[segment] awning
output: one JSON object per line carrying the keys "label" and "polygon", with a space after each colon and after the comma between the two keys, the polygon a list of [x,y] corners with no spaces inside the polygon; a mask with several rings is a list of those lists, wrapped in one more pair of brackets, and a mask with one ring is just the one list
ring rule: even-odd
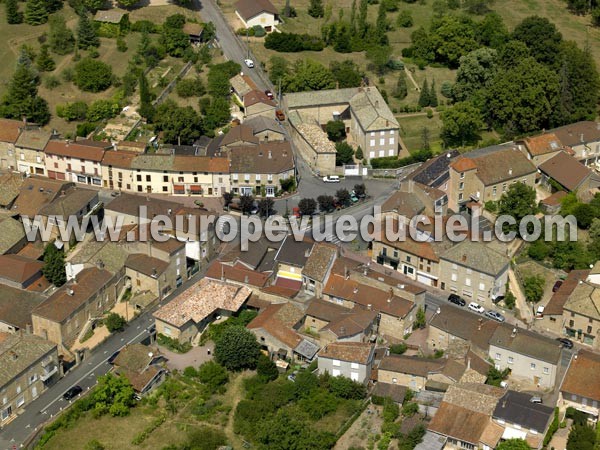
{"label": "awning", "polygon": [[202,187],[199,185],[191,185],[190,188],[191,192],[194,193],[201,193],[202,191]]}
{"label": "awning", "polygon": [[185,193],[185,186],[183,185],[174,185],[174,187],[173,188],[175,193]]}
{"label": "awning", "polygon": [[508,427],[506,427],[501,438],[506,440],[513,439],[526,439],[527,433],[527,432],[522,430],[518,430],[514,428]]}

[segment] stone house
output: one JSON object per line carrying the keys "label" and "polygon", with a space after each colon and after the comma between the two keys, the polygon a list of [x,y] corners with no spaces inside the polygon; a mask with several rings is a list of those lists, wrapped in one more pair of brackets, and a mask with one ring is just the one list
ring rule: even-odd
{"label": "stone house", "polygon": [[532,162],[537,167],[543,163],[552,158],[562,150],[564,150],[564,146],[555,134],[550,132],[538,136],[526,137],[515,142],[517,146]]}
{"label": "stone house", "polygon": [[52,136],[51,133],[40,128],[32,126],[24,126],[21,131],[19,137],[15,143],[15,166],[19,172],[35,175],[46,176],[45,155],[44,150]]}
{"label": "stone house", "polygon": [[325,243],[318,243],[313,246],[307,259],[301,271],[302,275],[302,284],[305,292],[314,295],[318,298],[321,297],[325,281],[329,276],[337,256],[338,251],[336,247]]}
{"label": "stone house", "polygon": [[[600,289],[595,276],[598,272],[600,265],[597,263],[587,276],[584,281],[579,280],[577,284],[572,291],[564,303],[563,308],[561,326],[561,332],[565,335],[593,348],[596,349],[600,348],[600,306],[597,299]],[[545,309],[543,314],[546,315]]]}
{"label": "stone house", "polygon": [[[21,331],[30,333],[32,328],[32,311],[38,307],[45,299],[42,294],[21,289],[2,284],[0,287],[0,333],[15,333]],[[4,269],[4,278],[8,277]]]}
{"label": "stone house", "polygon": [[577,159],[587,166],[595,164],[600,157],[600,124],[593,121],[582,121],[567,125],[547,131],[556,135],[560,142],[572,152]]}
{"label": "stone house", "polygon": [[245,95],[243,99],[244,113],[244,117],[248,118],[260,116],[269,117],[273,117],[275,113],[276,104],[274,100],[270,99],[264,92],[256,89],[251,91]]}
{"label": "stone house", "polygon": [[142,344],[129,344],[122,348],[113,363],[113,370],[116,375],[125,377],[131,384],[135,392],[138,396],[142,396],[148,393],[154,388],[162,383],[165,379],[168,371],[159,364],[164,358],[157,351]]}
{"label": "stone house", "polygon": [[509,185],[518,182],[522,182],[531,187],[535,185],[537,171],[533,163],[520,151],[512,145],[500,145],[476,150],[460,156],[449,165],[448,196],[448,208],[456,212],[463,210],[469,202],[473,201],[483,204],[489,201],[498,201],[504,192],[508,191]]}
{"label": "stone house", "polygon": [[128,151],[116,150],[109,150],[104,153],[102,164],[102,173],[103,187],[107,189],[129,192],[136,192],[134,177],[134,172],[131,166],[134,159],[138,153]]}
{"label": "stone house", "polygon": [[600,355],[587,350],[580,350],[572,357],[561,387],[558,403],[561,409],[565,409],[571,407],[590,415],[596,421],[600,413]]}
{"label": "stone house", "polygon": [[32,335],[23,333],[11,334],[0,333],[0,396],[2,400],[0,404],[0,426],[6,424],[43,393],[60,377],[60,371],[56,344]]}
{"label": "stone house", "polygon": [[333,376],[343,376],[359,383],[365,383],[370,379],[373,362],[375,349],[373,344],[369,343],[353,342],[332,342],[322,348],[318,355],[318,368],[319,374],[328,373]]}
{"label": "stone house", "polygon": [[0,121],[0,169],[16,170],[15,151],[15,144],[19,137],[22,128],[25,124],[21,121],[1,118]]}
{"label": "stone house", "polygon": [[578,198],[585,198],[589,191],[600,186],[600,177],[572,156],[562,151],[539,166],[541,177],[540,184],[546,187],[549,191],[564,190],[568,192],[576,192]]}
{"label": "stone house", "polygon": [[38,260],[34,260],[23,256],[10,254],[0,255],[0,284],[12,287],[18,289],[26,289],[39,280],[42,276],[42,270],[44,263]]}

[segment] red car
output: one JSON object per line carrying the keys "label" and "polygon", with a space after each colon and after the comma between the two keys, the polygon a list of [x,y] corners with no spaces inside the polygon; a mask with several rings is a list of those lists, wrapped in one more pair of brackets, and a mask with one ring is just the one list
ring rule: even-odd
{"label": "red car", "polygon": [[560,287],[562,286],[563,282],[562,280],[557,280],[554,285],[552,291],[553,292],[557,292]]}
{"label": "red car", "polygon": [[299,218],[301,217],[300,210],[298,207],[294,207],[292,210],[292,215],[295,217]]}

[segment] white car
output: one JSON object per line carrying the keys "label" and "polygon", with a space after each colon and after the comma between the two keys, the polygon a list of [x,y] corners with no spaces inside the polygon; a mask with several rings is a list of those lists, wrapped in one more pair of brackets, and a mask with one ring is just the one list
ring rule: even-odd
{"label": "white car", "polygon": [[254,68],[254,64],[253,60],[249,59],[245,59],[244,61],[245,65],[249,68]]}
{"label": "white car", "polygon": [[324,177],[323,178],[323,182],[330,183],[339,183],[340,181],[340,180],[339,176],[333,175],[329,175]]}
{"label": "white car", "polygon": [[482,306],[475,302],[471,302],[470,304],[469,302],[468,308],[473,311],[481,314],[485,312],[485,310]]}

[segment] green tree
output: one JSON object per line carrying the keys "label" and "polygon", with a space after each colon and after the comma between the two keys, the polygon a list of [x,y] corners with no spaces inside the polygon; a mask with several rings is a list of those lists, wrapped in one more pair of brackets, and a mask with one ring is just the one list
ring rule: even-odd
{"label": "green tree", "polygon": [[442,83],[441,90],[441,92],[444,97],[449,99],[453,97],[453,89],[454,85],[449,81],[447,80]]}
{"label": "green tree", "polygon": [[358,66],[350,59],[339,62],[334,60],[330,65],[330,70],[337,84],[338,88],[347,88],[360,86],[362,81],[362,74]]}
{"label": "green tree", "polygon": [[292,70],[285,75],[282,80],[282,86],[286,92],[293,92],[330,89],[335,88],[335,81],[331,72],[325,67],[319,63],[308,59],[295,61]]}
{"label": "green tree", "polygon": [[473,51],[466,55],[460,58],[460,63],[456,77],[456,82],[453,87],[452,92],[453,99],[458,102],[473,98],[475,94],[480,102],[483,95],[480,91],[488,88],[494,79],[498,70],[497,63],[498,55],[496,50],[484,47]]}
{"label": "green tree", "polygon": [[353,160],[354,154],[354,150],[348,143],[344,142],[337,142],[335,146],[336,148],[336,165],[339,166],[347,164],[353,163],[354,159]]}
{"label": "green tree", "polygon": [[114,101],[108,100],[100,99],[96,100],[89,105],[87,112],[87,120],[91,122],[95,122],[106,119],[112,118],[119,114],[121,109],[118,103]]}
{"label": "green tree", "polygon": [[229,375],[226,368],[213,361],[204,362],[198,369],[197,374],[199,381],[207,385],[212,392],[222,391],[229,379]]}
{"label": "green tree", "polygon": [[288,63],[286,59],[280,56],[271,56],[269,66],[269,77],[272,83],[277,84],[284,78],[288,71]]}
{"label": "green tree", "polygon": [[207,109],[206,114],[204,117],[204,127],[206,131],[211,131],[228,123],[231,118],[228,99],[221,97],[215,97],[211,102]]}
{"label": "green tree", "polygon": [[557,63],[560,52],[560,45],[562,41],[562,35],[557,29],[555,25],[546,18],[538,16],[531,16],[526,18],[516,26],[513,32],[513,39],[524,42],[530,50],[533,57],[538,61],[549,66],[553,66]]}
{"label": "green tree", "polygon": [[328,139],[334,142],[338,142],[342,140],[346,137],[345,125],[343,121],[339,120],[332,120],[328,121],[325,128],[327,133]]}
{"label": "green tree", "polygon": [[361,147],[359,146],[358,146],[355,153],[355,157],[358,161],[362,161],[364,159],[364,155]]}
{"label": "green tree", "polygon": [[19,24],[23,22],[23,15],[19,9],[18,0],[5,0],[6,18],[8,24]]}
{"label": "green tree", "polygon": [[192,107],[180,107],[174,102],[168,100],[159,105],[156,111],[154,118],[155,127],[157,131],[162,131],[165,142],[173,144],[191,145],[197,139],[201,136],[203,128],[202,119]]}
{"label": "green tree", "polygon": [[539,275],[533,275],[524,278],[523,283],[524,294],[528,302],[536,303],[540,301],[543,295],[544,291],[545,280],[543,276]]}
{"label": "green tree", "polygon": [[202,81],[199,77],[194,78],[189,78],[181,80],[177,83],[176,88],[177,95],[183,98],[187,98],[195,96],[200,97],[206,93],[206,89]]}
{"label": "green tree", "polygon": [[551,126],[551,119],[559,98],[559,79],[556,72],[537,62],[532,58],[526,58],[515,66],[499,71],[486,93],[484,105],[484,111],[488,121],[498,128],[503,128],[510,124],[517,133],[525,133]]}
{"label": "green tree", "polygon": [[485,384],[494,386],[499,387],[501,386],[501,382],[507,379],[510,373],[510,369],[508,368],[501,370],[491,365],[488,370],[487,378]]}
{"label": "green tree", "polygon": [[430,88],[429,95],[429,106],[433,107],[437,107],[438,105],[438,101],[436,89],[435,80],[433,80]]}
{"label": "green tree", "polygon": [[443,126],[442,127],[441,137],[447,146],[458,146],[475,143],[479,140],[479,133],[484,124],[479,109],[474,106],[469,102],[459,102],[452,107],[441,114]]}
{"label": "green tree", "polygon": [[77,32],[77,42],[78,48],[82,49],[86,49],[99,47],[100,41],[96,33],[96,30],[86,13],[82,12],[79,17],[79,20]]}
{"label": "green tree", "polygon": [[106,90],[111,86],[113,77],[111,66],[101,61],[87,57],[81,60],[76,64],[74,82],[82,91],[99,92]]}
{"label": "green tree", "polygon": [[317,208],[317,203],[314,199],[310,198],[303,198],[299,201],[298,206],[300,215],[305,216],[312,216],[315,212]]}
{"label": "green tree", "polygon": [[380,45],[385,46],[389,45],[389,40],[387,34],[388,24],[387,17],[387,13],[385,5],[385,1],[381,1],[378,8],[378,13],[375,26],[374,33],[372,37],[376,45]]}
{"label": "green tree", "polygon": [[409,28],[413,26],[413,19],[411,11],[407,10],[402,10],[398,15],[396,21],[397,26],[404,28]]}
{"label": "green tree", "polygon": [[277,379],[279,375],[279,372],[275,363],[267,356],[261,353],[258,359],[257,364],[257,373],[259,377],[266,381],[272,381]]}
{"label": "green tree", "polygon": [[0,106],[0,116],[20,120],[24,117],[31,121],[41,125],[47,124],[50,119],[50,112],[46,101],[38,95],[39,76],[33,69],[30,61],[27,56],[22,53],[15,72],[8,86],[7,92]]}
{"label": "green tree", "polygon": [[105,375],[98,377],[98,383],[91,395],[91,403],[94,404],[94,414],[98,416],[109,414],[114,417],[122,417],[128,415],[135,402],[134,398],[135,392],[126,377],[118,376],[109,373]]}
{"label": "green tree", "polygon": [[273,214],[274,210],[274,200],[271,198],[264,198],[260,200],[259,200],[257,205],[260,217],[266,218]]}
{"label": "green tree", "polygon": [[476,25],[472,20],[449,15],[445,15],[437,19],[432,22],[430,37],[435,56],[435,61],[448,65],[451,69],[457,67],[461,56],[465,55],[479,47],[479,45],[476,40]]}
{"label": "green tree", "polygon": [[227,437],[223,431],[214,428],[210,426],[200,426],[202,427],[194,428],[188,432],[188,443],[181,449],[190,450],[216,450],[225,447],[227,443]]}
{"label": "green tree", "polygon": [[425,150],[429,150],[431,149],[430,140],[430,132],[428,127],[424,127],[422,128],[421,137],[421,149]]}
{"label": "green tree", "polygon": [[81,0],[82,5],[88,10],[92,12],[95,12],[103,7],[105,3],[105,0]]}
{"label": "green tree", "polygon": [[507,28],[503,21],[502,17],[494,12],[486,15],[478,25],[478,31],[477,35],[480,43],[488,47],[498,50],[509,40],[509,33]]}
{"label": "green tree", "polygon": [[260,354],[260,347],[254,334],[242,326],[233,326],[224,330],[221,336],[215,344],[215,357],[218,362],[229,370],[235,371],[239,370],[255,368]]}
{"label": "green tree", "polygon": [[496,450],[531,450],[531,448],[524,439],[509,439],[502,442],[496,447]]}
{"label": "green tree", "polygon": [[42,273],[46,279],[56,286],[59,287],[66,283],[66,276],[64,252],[56,247],[52,241],[45,248],[43,257],[44,265],[42,269]]}
{"label": "green tree", "polygon": [[317,201],[319,205],[319,210],[322,212],[326,212],[324,213],[331,212],[334,208],[334,202],[335,200],[333,196],[327,195],[321,195],[317,197]]}
{"label": "green tree", "polygon": [[413,324],[413,330],[425,328],[426,324],[426,320],[425,313],[422,307],[419,307],[417,311],[415,320]]}
{"label": "green tree", "polygon": [[104,319],[104,323],[111,334],[118,331],[122,331],[127,323],[124,317],[116,313],[111,313]]}
{"label": "green tree", "polygon": [[152,103],[154,97],[151,92],[148,83],[146,76],[142,72],[139,79],[138,87],[140,99],[140,107],[138,111],[140,115],[150,121],[154,121],[155,109]]}
{"label": "green tree", "polygon": [[598,7],[593,8],[592,13],[592,23],[595,27],[599,27],[600,25],[600,7],[596,6]]}
{"label": "green tree", "polygon": [[40,25],[46,23],[48,20],[48,11],[44,0],[27,0],[24,17],[27,24],[32,25]]}
{"label": "green tree", "polygon": [[519,222],[526,216],[535,214],[537,210],[536,192],[535,189],[521,182],[517,182],[510,185],[507,192],[503,193],[498,203],[498,215],[506,215],[515,217],[516,225],[508,227],[505,230],[517,231]]}
{"label": "green tree", "polygon": [[367,36],[369,25],[367,20],[368,0],[360,0],[358,17],[357,18],[357,30],[359,38],[363,39]]}
{"label": "green tree", "polygon": [[44,44],[40,47],[40,52],[36,60],[36,66],[39,71],[44,72],[50,72],[54,70],[56,66],[54,61],[51,57],[49,53],[49,49],[48,45]]}
{"label": "green tree", "polygon": [[322,0],[310,0],[309,8],[308,9],[308,13],[311,17],[315,18],[319,18],[324,16],[324,9],[323,5]]}
{"label": "green tree", "polygon": [[367,48],[366,56],[370,63],[369,67],[373,70],[379,75],[383,75],[387,70],[391,55],[392,51],[391,46],[387,45],[372,45]]}
{"label": "green tree", "polygon": [[140,0],[117,0],[117,3],[123,7],[126,8],[130,8],[140,2]]}
{"label": "green tree", "polygon": [[577,224],[580,228],[584,229],[588,229],[591,225],[593,220],[597,217],[598,211],[594,207],[589,204],[584,203],[580,203],[574,208],[573,213],[577,220]]}
{"label": "green tree", "polygon": [[425,79],[422,86],[419,97],[418,103],[420,107],[426,107],[430,105],[430,99],[429,97],[430,93],[428,85],[428,81],[429,80]]}
{"label": "green tree", "polygon": [[594,429],[586,424],[575,424],[569,433],[566,450],[595,450],[596,434]]}
{"label": "green tree", "polygon": [[408,94],[408,89],[407,85],[406,74],[404,70],[399,74],[397,83],[392,95],[396,98],[401,100],[405,98]]}
{"label": "green tree", "polygon": [[351,202],[350,194],[347,189],[343,188],[336,191],[336,195],[335,195],[339,203],[343,206],[349,206]]}
{"label": "green tree", "polygon": [[60,55],[64,55],[73,52],[75,45],[75,38],[72,31],[67,26],[63,17],[59,15],[55,15],[50,18],[50,27],[48,41],[50,49],[55,53]]}

